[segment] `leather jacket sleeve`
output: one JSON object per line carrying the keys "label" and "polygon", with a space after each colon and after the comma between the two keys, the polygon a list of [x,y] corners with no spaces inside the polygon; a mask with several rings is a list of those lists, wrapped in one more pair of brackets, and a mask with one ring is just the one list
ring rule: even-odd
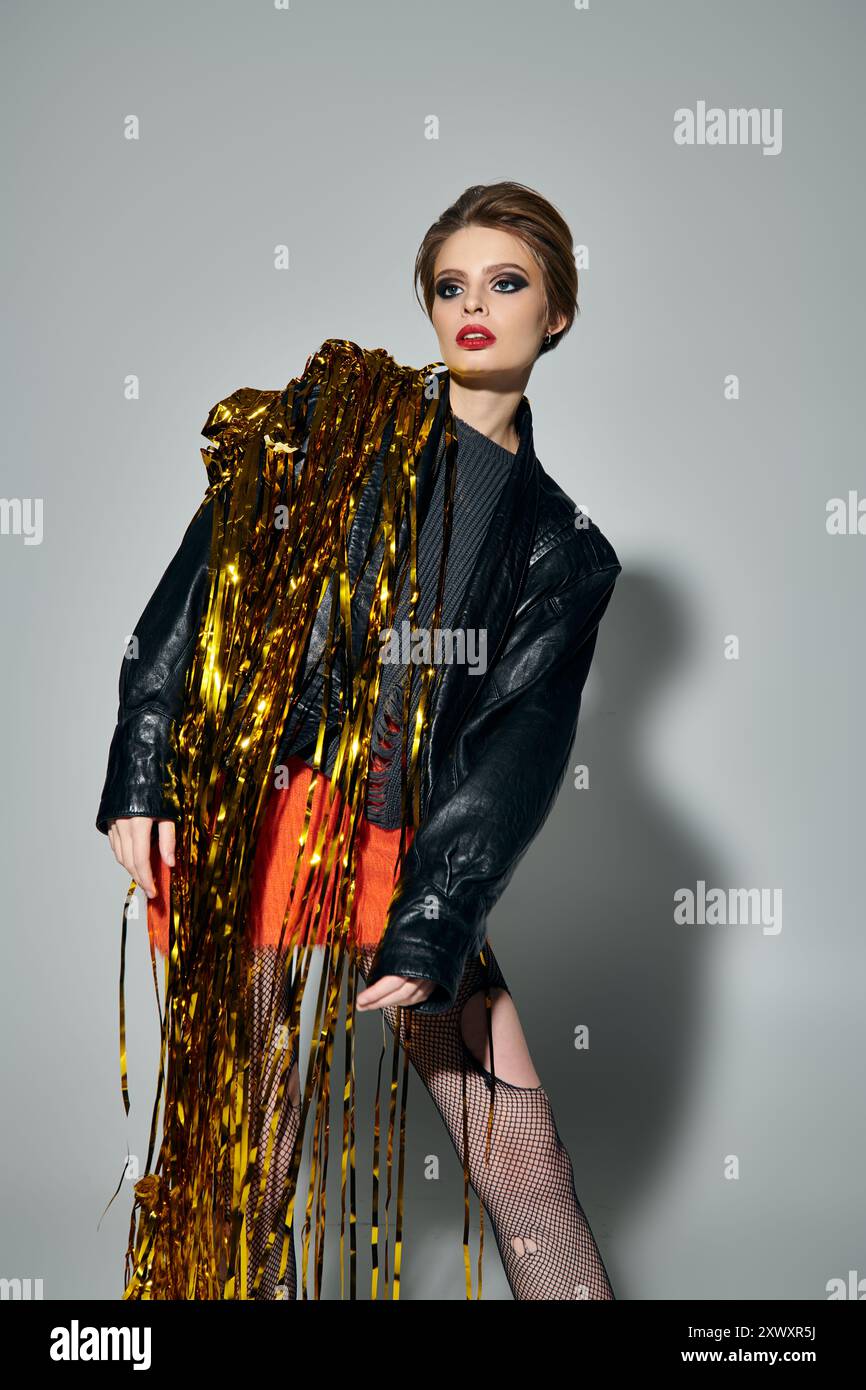
{"label": "leather jacket sleeve", "polygon": [[143,816],[178,820],[179,806],[165,784],[175,723],[182,710],[186,674],[191,663],[207,587],[214,500],[211,496],[195,513],[176,552],[134,629],[135,642],[124,656],[119,679],[119,703],[117,721],[109,749],[107,772],[96,820],[97,829],[107,834],[109,821],[117,817]]}
{"label": "leather jacket sleeve", "polygon": [[484,677],[484,685],[470,706],[432,788],[426,814],[415,835],[392,899],[386,930],[366,984],[390,974],[435,980],[437,986],[425,1001],[410,1007],[420,1013],[441,1013],[453,1005],[466,960],[483,948],[488,913],[501,895],[517,865],[548,816],[564,778],[577,725],[582,692],[593,659],[599,625],[622,567],[616,562],[582,574],[564,566],[555,548],[530,568],[534,597],[523,595],[501,654]]}

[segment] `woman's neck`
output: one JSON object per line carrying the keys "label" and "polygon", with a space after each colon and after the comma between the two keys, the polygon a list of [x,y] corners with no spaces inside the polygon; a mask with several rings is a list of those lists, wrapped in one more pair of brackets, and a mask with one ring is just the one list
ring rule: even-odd
{"label": "woman's neck", "polygon": [[519,447],[520,438],[516,423],[516,412],[523,395],[523,390],[501,392],[490,390],[468,388],[455,381],[452,376],[449,381],[449,402],[452,412],[455,416],[511,453],[516,453]]}

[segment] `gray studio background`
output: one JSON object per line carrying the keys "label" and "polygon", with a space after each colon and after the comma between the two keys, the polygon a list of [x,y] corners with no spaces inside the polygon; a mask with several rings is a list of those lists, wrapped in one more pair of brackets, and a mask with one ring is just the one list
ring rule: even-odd
{"label": "gray studio background", "polygon": [[[862,808],[863,581],[866,535],[828,535],[827,501],[863,488],[862,70],[865,11],[858,3],[558,3],[293,1],[288,12],[247,0],[122,5],[107,3],[4,5],[1,103],[6,195],[3,498],[43,498],[42,543],[0,535],[3,615],[3,1115],[1,1276],[43,1280],[44,1297],[120,1298],[131,1195],[127,1182],[97,1229],[129,1150],[144,1155],[157,1069],[157,1014],[142,921],[128,951],[130,1120],[120,1101],[117,1004],[121,912],[128,879],[93,826],[114,722],[123,646],[205,490],[199,430],[212,404],[238,386],[281,387],[326,337],[346,337],[417,366],[438,360],[438,344],[411,291],[413,256],[427,226],[468,184],[514,177],[552,198],[589,254],[576,326],[529,382],[539,459],[612,541],[625,568],[602,628],[572,761],[590,766],[590,790],[566,786],[491,921],[491,935],[575,1168],[577,1186],[619,1299],[826,1299],[828,1281],[866,1275],[864,1215]],[[463,1299],[462,1172],[438,1115],[415,1077],[410,1085],[404,1299]],[[783,109],[782,148],[675,145],[674,110],[697,105]],[[675,924],[674,893],[698,885],[781,892],[782,927]],[[484,1298],[510,1298],[487,1224]],[[376,1067],[382,1021],[366,1015],[359,1058]],[[359,1157],[359,1219],[369,1221],[369,1166]],[[368,1297],[367,1228],[361,1226],[360,1285]],[[424,1157],[440,1155],[440,1181],[424,1181]],[[140,377],[141,399],[123,399],[128,373]],[[273,247],[285,243],[291,267],[274,269]],[[140,118],[140,140],[123,139],[128,115]],[[589,1051],[572,1046],[579,1025],[590,1027]],[[724,398],[727,375],[739,377],[740,399]],[[327,1296],[339,1296],[332,1253]]]}

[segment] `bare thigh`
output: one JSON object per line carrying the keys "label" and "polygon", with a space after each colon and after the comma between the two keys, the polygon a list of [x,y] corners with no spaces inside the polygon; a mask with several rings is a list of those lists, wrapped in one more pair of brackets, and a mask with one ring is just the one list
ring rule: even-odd
{"label": "bare thigh", "polygon": [[490,1027],[493,1040],[493,1059],[491,1055],[485,995],[483,990],[476,991],[466,1002],[461,1013],[461,1030],[464,1042],[486,1071],[494,1070],[497,1078],[512,1085],[535,1088],[542,1084],[535,1069],[516,1006],[508,990],[491,985]]}

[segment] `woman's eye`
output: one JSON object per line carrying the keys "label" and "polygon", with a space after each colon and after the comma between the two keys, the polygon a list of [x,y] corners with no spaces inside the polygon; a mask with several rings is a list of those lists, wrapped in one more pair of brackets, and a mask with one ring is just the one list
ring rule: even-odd
{"label": "woman's eye", "polygon": [[[507,293],[512,293],[527,286],[528,282],[522,277],[516,276],[503,276],[493,283],[493,289],[503,285],[513,287],[500,292]],[[455,297],[450,291],[462,292],[461,287],[457,282],[440,282],[436,288],[436,295],[444,299],[449,299]]]}

